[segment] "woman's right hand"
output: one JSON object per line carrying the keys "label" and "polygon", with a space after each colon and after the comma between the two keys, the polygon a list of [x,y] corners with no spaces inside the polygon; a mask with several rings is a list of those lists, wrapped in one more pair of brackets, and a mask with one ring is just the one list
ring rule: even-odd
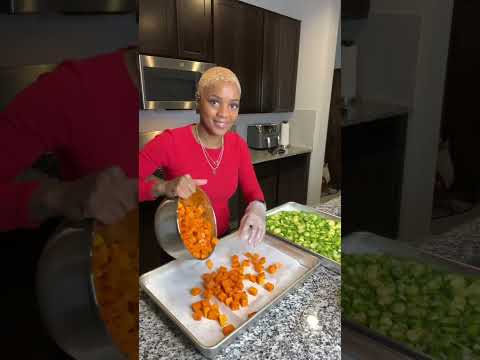
{"label": "woman's right hand", "polygon": [[199,186],[207,184],[208,180],[204,179],[194,179],[188,174],[187,174],[165,182],[164,187],[164,193],[166,197],[173,198],[177,196],[181,198],[185,199],[191,196],[196,190],[197,186]]}
{"label": "woman's right hand", "polygon": [[50,181],[44,183],[32,197],[31,208],[32,219],[39,224],[49,218],[59,216],[74,221],[92,218],[104,224],[113,224],[120,220],[131,210],[138,206],[137,179],[128,178],[120,167],[112,167],[70,182]]}

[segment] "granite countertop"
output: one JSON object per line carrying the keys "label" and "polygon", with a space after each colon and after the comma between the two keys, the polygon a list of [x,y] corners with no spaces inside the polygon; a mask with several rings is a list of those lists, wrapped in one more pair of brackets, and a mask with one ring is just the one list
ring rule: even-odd
{"label": "granite countertop", "polygon": [[447,258],[451,260],[469,264],[480,268],[480,217],[476,217],[462,224],[457,226],[445,233],[431,236],[421,244],[421,249],[428,252]]}
{"label": "granite countertop", "polygon": [[312,149],[307,147],[289,145],[286,150],[284,154],[272,154],[267,150],[260,150],[250,149],[253,164],[261,163],[266,161],[275,160],[291,156],[307,153],[311,153]]}
{"label": "granite countertop", "polygon": [[341,196],[339,196],[327,202],[319,204],[312,206],[316,209],[336,216],[341,217]]}
{"label": "granite countertop", "polygon": [[[338,300],[341,282],[341,276],[320,266],[302,285],[288,294],[278,303],[274,306],[253,326],[246,330],[215,359],[222,360],[236,360],[241,358],[250,359],[294,360],[341,359],[341,318]],[[139,304],[140,327],[139,342],[140,359],[144,360],[165,359],[186,360],[205,359],[179,330],[143,291],[141,290]],[[339,213],[338,202],[330,204],[321,204],[324,210],[326,205],[334,213]]]}
{"label": "granite countertop", "polygon": [[394,116],[407,115],[410,111],[408,107],[400,105],[385,103],[377,101],[364,99],[358,99],[350,106],[347,109],[342,125],[344,127],[360,124],[377,120],[389,118]]}

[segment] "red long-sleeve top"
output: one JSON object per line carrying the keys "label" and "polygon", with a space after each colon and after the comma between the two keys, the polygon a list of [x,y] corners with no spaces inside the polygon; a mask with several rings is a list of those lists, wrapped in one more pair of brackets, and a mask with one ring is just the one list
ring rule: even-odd
{"label": "red long-sleeve top", "polygon": [[61,64],[53,71],[39,77],[32,85],[20,92],[0,115],[0,231],[35,226],[29,218],[28,205],[33,192],[38,186],[39,182],[16,182],[15,177],[28,168],[42,153],[51,152],[56,154],[60,162],[61,173],[64,180],[73,180],[89,174],[98,172],[114,165],[121,167],[128,176],[136,178],[138,169],[138,91],[131,79],[123,59],[123,49],[115,52],[77,61],[68,61]]}
{"label": "red long-sleeve top", "polygon": [[[201,187],[209,196],[217,221],[217,232],[220,237],[228,230],[230,214],[228,203],[239,185],[247,203],[255,200],[264,201],[264,196],[255,174],[247,144],[238,134],[229,131],[224,138],[224,151],[222,160],[215,175],[208,164],[202,149],[193,136],[192,125],[190,125],[170,130],[166,130],[146,144],[139,154],[139,193],[140,201],[153,200],[152,188],[153,184],[146,179],[160,168],[164,171],[166,180],[170,180],[183,175],[190,174],[193,179],[207,179],[208,183]],[[206,149],[212,159],[218,159],[221,149]]]}

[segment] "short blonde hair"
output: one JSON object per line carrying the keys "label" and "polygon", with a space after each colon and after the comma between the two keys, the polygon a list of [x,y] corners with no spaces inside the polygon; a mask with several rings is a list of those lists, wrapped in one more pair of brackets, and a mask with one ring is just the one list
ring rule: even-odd
{"label": "short blonde hair", "polygon": [[204,89],[209,86],[218,81],[224,81],[232,83],[237,86],[237,87],[241,95],[241,88],[240,83],[237,77],[234,72],[229,69],[224,67],[217,66],[209,69],[203,73],[197,85],[196,97],[197,101],[200,99],[200,96]]}

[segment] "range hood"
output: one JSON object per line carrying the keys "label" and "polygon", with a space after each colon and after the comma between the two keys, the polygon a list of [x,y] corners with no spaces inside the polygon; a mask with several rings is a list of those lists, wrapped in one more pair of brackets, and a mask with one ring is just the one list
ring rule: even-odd
{"label": "range hood", "polygon": [[68,14],[97,14],[120,13],[131,13],[135,12],[137,5],[137,0],[7,0],[0,3],[0,12],[11,14],[31,14],[51,12],[56,12]]}

